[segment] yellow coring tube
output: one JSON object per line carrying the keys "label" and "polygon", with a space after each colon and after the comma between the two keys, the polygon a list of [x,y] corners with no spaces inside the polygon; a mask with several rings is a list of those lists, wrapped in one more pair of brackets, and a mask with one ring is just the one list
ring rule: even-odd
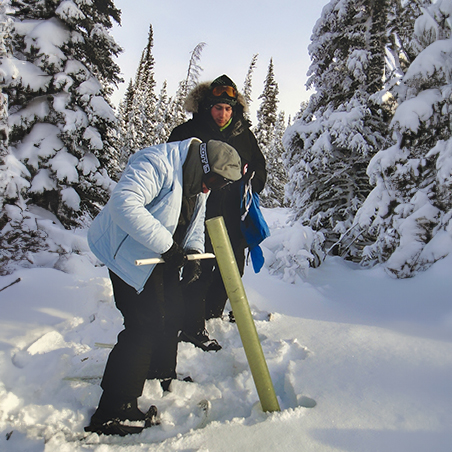
{"label": "yellow coring tube", "polygon": [[206,221],[206,225],[213,247],[217,262],[233,312],[245,352],[251,371],[263,411],[267,412],[280,411],[279,405],[255,326],[235,257],[232,248],[223,217],[216,217]]}

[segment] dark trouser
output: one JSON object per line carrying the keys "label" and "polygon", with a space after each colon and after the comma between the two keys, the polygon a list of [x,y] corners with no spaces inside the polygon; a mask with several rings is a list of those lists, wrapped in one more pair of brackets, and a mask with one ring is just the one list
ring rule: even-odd
{"label": "dark trouser", "polygon": [[158,378],[163,379],[176,377],[176,361],[178,341],[178,331],[181,330],[183,315],[183,300],[177,272],[167,268],[162,264],[155,267],[142,292],[138,295],[135,289],[127,284],[114,273],[110,272],[116,306],[121,312],[124,318],[124,329],[118,335],[117,342],[109,356],[101,385],[105,393],[123,403],[133,400],[141,396],[145,380],[149,378]]}
{"label": "dark trouser", "polygon": [[[219,269],[215,261],[211,265],[210,271],[211,275],[210,283],[205,298],[205,319],[217,318],[221,317],[227,301],[228,297]],[[238,268],[241,276],[243,277],[245,261],[244,249],[234,249],[234,253]]]}
{"label": "dark trouser", "polygon": [[[187,287],[184,291],[185,307],[186,311],[184,325],[184,330],[186,333],[194,336],[205,329],[205,321],[212,318],[217,318],[221,317],[228,298],[219,269],[214,259],[206,259],[201,261],[202,271],[200,279]],[[243,248],[233,249],[241,277],[244,273],[245,257],[245,251]],[[206,242],[206,252],[212,252],[208,247]]]}

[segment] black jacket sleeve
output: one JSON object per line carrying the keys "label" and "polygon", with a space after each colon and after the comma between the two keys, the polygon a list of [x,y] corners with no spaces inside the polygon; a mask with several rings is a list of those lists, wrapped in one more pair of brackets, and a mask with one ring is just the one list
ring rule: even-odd
{"label": "black jacket sleeve", "polygon": [[248,173],[256,172],[252,180],[252,187],[255,192],[260,193],[264,188],[267,177],[266,163],[263,155],[255,137],[253,133],[250,130],[250,139],[252,146],[252,157],[248,169]]}
{"label": "black jacket sleeve", "polygon": [[175,127],[172,131],[167,141],[170,142],[182,141],[186,139],[191,138],[191,136],[187,136],[187,132],[184,129],[186,128],[183,123],[182,125]]}

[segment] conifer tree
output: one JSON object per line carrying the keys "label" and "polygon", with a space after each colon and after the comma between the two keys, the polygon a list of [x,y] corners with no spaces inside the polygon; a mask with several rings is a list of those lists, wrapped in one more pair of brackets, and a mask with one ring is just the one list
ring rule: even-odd
{"label": "conifer tree", "polygon": [[[7,81],[7,75],[5,71],[0,70],[0,157],[3,160],[6,156],[8,151],[7,147],[8,141],[8,96],[2,92],[2,89],[5,85]],[[12,21],[7,15],[7,2],[0,3],[0,59],[4,61],[7,59],[11,59],[12,54],[10,45]]]}
{"label": "conifer tree", "polygon": [[2,220],[0,221],[7,223],[9,219],[7,214],[3,210],[10,203],[20,203],[23,208],[22,192],[29,184],[25,177],[29,174],[24,165],[19,162],[9,148],[9,129],[8,120],[9,114],[8,110],[9,102],[8,95],[5,90],[19,74],[12,53],[12,37],[13,21],[9,15],[11,12],[9,1],[0,4],[0,59],[1,63],[0,70],[0,208],[2,208]]}
{"label": "conifer tree", "polygon": [[[252,76],[257,63],[258,55],[259,54],[255,54],[252,58],[246,77],[244,82],[243,95],[245,99],[247,105],[250,106],[252,102],[251,94],[252,90]],[[248,112],[247,111],[244,115],[248,121],[250,121],[250,117]]]}
{"label": "conifer tree", "polygon": [[172,129],[170,128],[171,122],[170,108],[171,98],[168,97],[167,90],[167,81],[165,80],[159,94],[156,106],[155,117],[155,122],[156,126],[155,133],[155,144],[163,143],[167,141]]}
{"label": "conifer tree", "polygon": [[[2,91],[20,74],[12,56],[11,36],[13,24],[12,19],[6,14],[11,12],[8,2],[2,2],[0,6],[0,58],[1,62],[0,73],[0,205],[1,212],[0,221],[0,274],[3,275],[9,272],[11,262],[16,261],[26,260],[31,252],[37,250],[45,239],[45,234],[30,225],[30,219],[25,212],[27,207],[24,198],[27,189],[30,185],[27,179],[30,175],[25,165],[18,160],[8,145],[9,138],[8,111],[8,95]],[[29,231],[26,235],[23,231]]]}
{"label": "conifer tree", "polygon": [[[371,190],[366,171],[370,158],[383,146],[385,129],[389,114],[382,105],[378,103],[371,97],[383,89],[385,73],[385,50],[387,39],[385,32],[388,14],[388,0],[333,0],[323,8],[321,17],[314,28],[309,49],[312,61],[308,74],[307,87],[315,89],[303,114],[287,131],[284,138],[286,166],[289,170],[289,182],[286,188],[286,194],[291,203],[294,219],[323,233],[326,239],[324,243],[325,249],[348,258],[356,259],[362,249],[356,241],[357,237],[352,227],[355,214]],[[368,240],[367,236],[360,236],[360,240]]]}
{"label": "conifer tree", "polygon": [[132,127],[134,131],[134,140],[129,145],[133,152],[139,149],[155,144],[155,136],[154,136],[156,125],[155,120],[157,99],[155,93],[155,88],[156,84],[155,80],[154,71],[155,61],[152,53],[153,43],[153,29],[151,24],[148,36],[148,42],[146,48],[143,50],[134,85],[132,101]]}
{"label": "conifer tree", "polygon": [[414,59],[425,46],[421,42],[418,37],[414,32],[414,25],[417,18],[421,13],[422,8],[426,7],[431,4],[431,0],[396,0],[389,2],[388,8],[388,18],[385,32],[388,38],[386,46],[386,52],[385,81],[383,89],[372,96],[376,104],[385,104],[386,110],[390,112],[390,116],[392,116],[398,104],[397,86],[409,66]]}
{"label": "conifer tree", "polygon": [[[113,19],[119,23],[120,13],[110,0],[100,0],[93,2],[78,0],[53,1],[39,0],[11,0],[14,25],[11,40],[12,51],[11,64],[3,58],[0,68],[6,73],[7,83],[4,89],[9,98],[9,153],[19,161],[22,174],[26,175],[27,186],[21,185],[22,204],[19,198],[7,198],[3,207],[11,225],[19,225],[22,239],[37,237],[44,240],[37,247],[47,248],[52,238],[46,235],[37,219],[35,206],[55,215],[55,219],[67,228],[81,226],[89,222],[107,200],[113,183],[107,171],[116,169],[116,160],[114,136],[110,131],[117,121],[108,99],[114,85],[120,82],[119,68],[112,59],[121,51],[109,34]],[[64,252],[53,242],[53,253]],[[2,231],[4,237],[14,232],[10,229]],[[26,258],[32,264],[33,258],[28,254]]]}
{"label": "conifer tree", "polygon": [[278,207],[282,207],[286,205],[285,200],[285,185],[287,182],[287,171],[284,165],[283,158],[284,150],[282,140],[284,133],[286,129],[285,116],[284,112],[279,112],[274,129],[272,141],[263,150],[266,159],[267,177],[266,185],[260,194],[261,202],[261,206],[269,208]]}
{"label": "conifer tree", "polygon": [[120,156],[119,165],[121,169],[124,169],[127,163],[129,156],[134,152],[136,140],[133,118],[133,105],[134,87],[133,80],[130,79],[128,87],[125,93],[124,98],[120,103],[118,107],[119,125],[119,142]]}
{"label": "conifer tree", "polygon": [[387,47],[388,54],[397,62],[393,65],[396,69],[400,68],[402,77],[411,63],[416,57],[427,45],[421,42],[425,37],[415,34],[414,29],[415,20],[421,15],[421,9],[426,8],[431,4],[431,0],[409,0],[401,1],[399,0],[391,2],[388,29],[390,36],[390,41]]}
{"label": "conifer tree", "polygon": [[284,186],[287,180],[285,174],[282,158],[283,151],[282,140],[285,125],[284,112],[278,113],[278,99],[279,89],[274,74],[273,60],[271,59],[269,65],[263,91],[259,98],[263,100],[257,113],[258,123],[255,130],[256,139],[266,159],[267,171],[267,179],[265,187],[260,196],[263,207],[275,207],[284,205]]}
{"label": "conifer tree", "polygon": [[184,106],[185,101],[190,90],[194,88],[199,81],[199,77],[203,69],[199,64],[203,48],[207,44],[204,42],[198,43],[191,53],[186,78],[180,82],[176,94],[170,104],[170,115],[172,119],[170,126],[171,130],[186,121],[187,118]]}
{"label": "conifer tree", "polygon": [[386,262],[386,268],[398,278],[409,277],[428,267],[448,253],[452,244],[450,237],[452,210],[452,171],[452,141],[451,118],[452,106],[450,95],[452,88],[452,42],[451,37],[452,23],[450,17],[452,0],[441,0],[429,6],[416,21],[417,42],[427,45],[412,62],[397,89],[399,104],[391,124],[392,131],[397,140],[395,144],[380,152],[373,158],[369,167],[369,174],[375,187],[357,215],[356,222],[361,227],[371,229],[376,235],[376,240],[364,250],[364,263]]}
{"label": "conifer tree", "polygon": [[128,87],[119,107],[119,117],[120,125],[119,130],[120,164],[121,168],[124,168],[130,156],[138,150],[151,145],[156,144],[155,132],[158,124],[156,122],[156,107],[157,99],[155,93],[156,84],[154,70],[155,61],[152,53],[153,45],[153,27],[150,25],[147,44],[142,53],[134,81],[130,80]]}
{"label": "conifer tree", "polygon": [[288,121],[288,126],[292,125],[294,121],[296,121],[303,118],[304,113],[308,106],[308,102],[306,101],[301,101],[299,109],[292,121],[291,122],[290,117]]}
{"label": "conifer tree", "polygon": [[258,122],[254,132],[259,145],[263,147],[267,147],[273,139],[274,135],[274,129],[276,124],[278,112],[278,99],[279,89],[274,74],[273,59],[270,60],[262,94],[260,95],[258,99],[262,99],[261,104],[257,112],[257,118]]}

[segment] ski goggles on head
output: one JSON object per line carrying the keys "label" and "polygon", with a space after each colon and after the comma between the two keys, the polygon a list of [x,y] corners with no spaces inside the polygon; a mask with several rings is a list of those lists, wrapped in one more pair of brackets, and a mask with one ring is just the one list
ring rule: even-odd
{"label": "ski goggles on head", "polygon": [[226,178],[214,172],[210,172],[206,174],[205,174],[203,178],[204,183],[209,190],[214,191],[220,190],[228,185],[233,183],[233,181]]}
{"label": "ski goggles on head", "polygon": [[228,96],[232,98],[236,98],[237,96],[237,90],[231,86],[217,86],[212,89],[212,94],[213,96],[218,97],[222,96],[224,93]]}

